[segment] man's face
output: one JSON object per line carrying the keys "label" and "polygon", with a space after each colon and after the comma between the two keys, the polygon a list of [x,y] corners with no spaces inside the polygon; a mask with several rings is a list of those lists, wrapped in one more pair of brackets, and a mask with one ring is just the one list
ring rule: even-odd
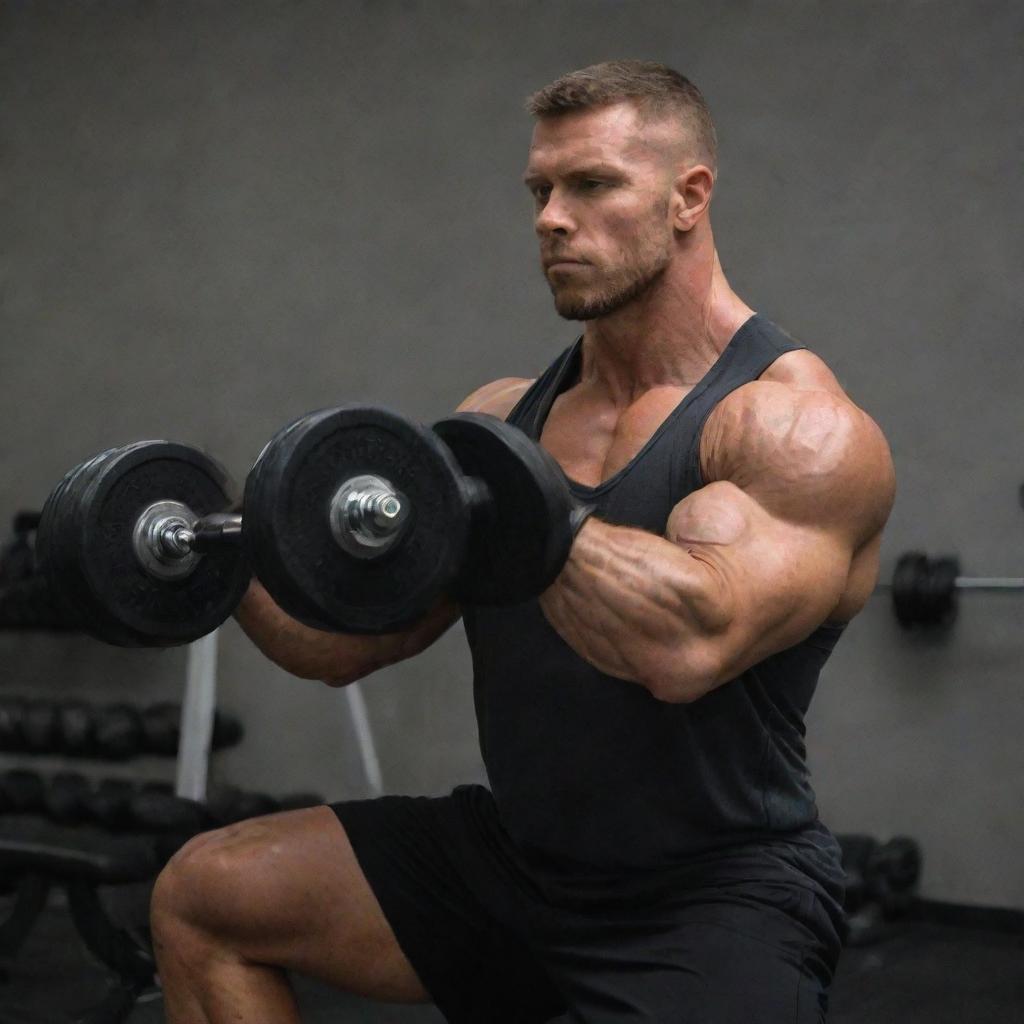
{"label": "man's face", "polygon": [[674,234],[669,214],[669,202],[679,142],[668,125],[643,125],[633,104],[623,103],[543,119],[536,125],[524,179],[535,200],[535,226],[540,242],[541,262],[559,314],[567,319],[590,320],[610,314],[643,295],[661,276],[674,253]]}

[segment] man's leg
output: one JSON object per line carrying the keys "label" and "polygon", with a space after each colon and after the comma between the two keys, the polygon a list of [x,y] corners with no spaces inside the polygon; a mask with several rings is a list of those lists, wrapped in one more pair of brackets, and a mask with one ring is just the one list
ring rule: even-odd
{"label": "man's leg", "polygon": [[393,1002],[426,1002],[430,998],[400,947],[361,870],[337,815],[327,806],[257,818],[195,837],[174,856],[157,880],[152,899],[151,925],[169,1024],[218,1024],[243,1020],[250,1024],[291,1024],[300,1020],[285,970],[294,970],[357,994]]}
{"label": "man's leg", "polygon": [[[821,934],[775,907],[717,901],[713,899],[675,907],[614,911],[594,916],[567,912],[551,920],[543,938],[547,967],[570,1007],[570,1020],[590,1024],[625,1024],[641,1020],[653,1024],[824,1024],[829,987],[838,951],[838,938],[825,923]],[[813,896],[805,894],[801,916],[811,921]]]}

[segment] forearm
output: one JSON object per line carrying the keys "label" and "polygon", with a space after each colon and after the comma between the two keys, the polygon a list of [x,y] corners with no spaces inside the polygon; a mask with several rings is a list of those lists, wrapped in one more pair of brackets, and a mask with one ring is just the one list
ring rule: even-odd
{"label": "forearm", "polygon": [[678,701],[694,699],[710,688],[717,674],[711,639],[728,625],[729,615],[722,586],[709,568],[676,544],[654,534],[590,519],[577,536],[569,559],[555,583],[540,598],[541,607],[552,626],[581,657],[609,675],[644,685],[659,699]]}
{"label": "forearm", "polygon": [[451,605],[440,605],[427,614],[425,620],[409,631],[401,634],[373,635],[338,634],[313,629],[295,620],[278,606],[258,581],[254,580],[235,613],[236,619],[253,642],[271,661],[300,678],[319,680],[333,686],[342,686],[364,677],[379,669],[417,654],[444,631],[457,617]]}

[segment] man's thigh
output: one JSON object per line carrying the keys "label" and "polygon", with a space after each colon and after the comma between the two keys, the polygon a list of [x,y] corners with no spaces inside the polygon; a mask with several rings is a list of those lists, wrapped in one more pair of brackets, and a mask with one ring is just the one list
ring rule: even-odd
{"label": "man's thigh", "polygon": [[531,948],[522,911],[530,896],[507,870],[492,844],[495,837],[481,830],[465,800],[454,796],[440,798],[392,797],[335,804],[333,808],[345,826],[362,869],[400,945],[434,1002],[451,1024],[539,1024],[556,1016],[564,1007]]}
{"label": "man's thigh", "polygon": [[545,937],[545,965],[570,1008],[569,1020],[589,1024],[623,1024],[642,1021],[651,1024],[820,1024],[825,1018],[835,953],[804,925],[776,909],[729,903],[693,903],[671,912],[607,917],[568,918]]}
{"label": "man's thigh", "polygon": [[424,1002],[429,997],[401,949],[355,857],[344,828],[329,807],[317,807],[256,818],[197,836],[178,851],[165,868],[154,891],[154,921],[171,940],[190,932],[251,961],[294,970],[363,996],[399,1002]]}

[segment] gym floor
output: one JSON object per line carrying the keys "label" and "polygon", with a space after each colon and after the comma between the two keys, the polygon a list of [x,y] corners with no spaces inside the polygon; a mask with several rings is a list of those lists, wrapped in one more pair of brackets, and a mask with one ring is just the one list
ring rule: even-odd
{"label": "gym floor", "polygon": [[[1024,930],[996,929],[923,919],[901,922],[881,942],[845,951],[833,990],[830,1024],[999,1024],[1024,1019]],[[89,959],[75,934],[66,911],[56,899],[43,914],[0,988],[0,1024],[63,1024],[97,1002],[104,992],[104,972]],[[444,1019],[431,1007],[382,1006],[348,996],[299,977],[294,980],[305,1024],[439,1024]],[[126,1024],[157,1024],[165,1019],[159,995],[135,1006]]]}

